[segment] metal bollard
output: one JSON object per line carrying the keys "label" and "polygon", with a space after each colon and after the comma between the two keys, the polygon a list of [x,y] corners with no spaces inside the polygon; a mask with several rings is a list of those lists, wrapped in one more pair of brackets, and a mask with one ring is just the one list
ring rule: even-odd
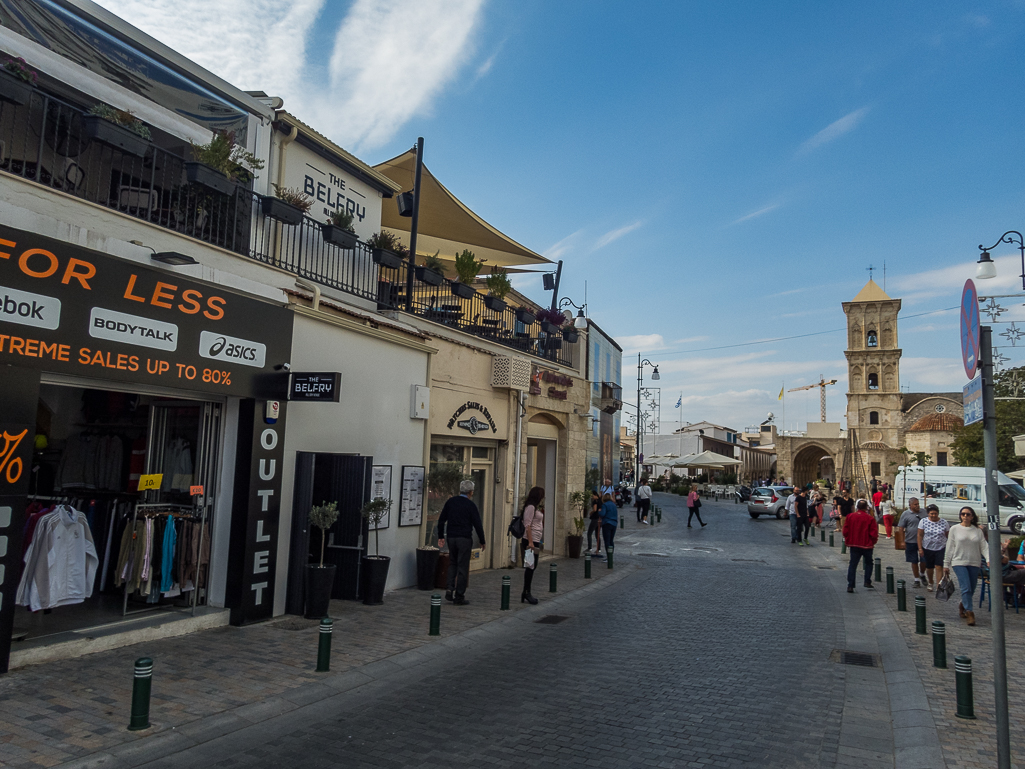
{"label": "metal bollard", "polygon": [[440,635],[441,601],[441,595],[436,593],[431,596],[430,622],[429,635],[434,636]]}
{"label": "metal bollard", "polygon": [[916,634],[926,634],[926,601],[924,596],[916,596],[915,599],[916,625]]}
{"label": "metal bollard", "polygon": [[874,582],[880,582],[882,578],[881,558],[874,558]]}
{"label": "metal bollard", "polygon": [[606,550],[607,564],[607,569],[613,569],[613,558],[614,548],[607,546]]}
{"label": "metal bollard", "polygon": [[550,583],[549,592],[557,592],[557,565],[554,563],[550,563]]}
{"label": "metal bollard", "polygon": [[972,666],[970,657],[961,655],[955,657],[955,670],[957,706],[956,717],[975,720],[972,675]]}
{"label": "metal bollard", "polygon": [[847,548],[845,540],[842,539],[841,552],[841,554],[845,554],[847,552]]}
{"label": "metal bollard", "polygon": [[947,659],[945,633],[945,626],[942,621],[936,620],[932,622],[932,630],[934,667],[947,669]]}
{"label": "metal bollard", "polygon": [[902,579],[897,581],[897,603],[898,611],[903,612],[907,612],[906,597],[906,581]]}
{"label": "metal bollard", "polygon": [[830,548],[835,546],[834,541],[834,532],[830,532],[829,537],[829,544]]}
{"label": "metal bollard", "polygon": [[820,527],[819,529],[820,535],[820,539],[823,544],[826,540],[826,533],[824,528]]}
{"label": "metal bollard", "polygon": [[510,610],[511,577],[507,575],[502,577],[501,602],[500,610]]}
{"label": "metal bollard", "polygon": [[151,658],[146,657],[135,660],[130,721],[128,729],[132,731],[144,730],[150,728],[149,716],[153,663]]}
{"label": "metal bollard", "polygon": [[885,571],[886,573],[886,594],[892,594],[895,592],[894,587],[894,574],[893,567],[887,566]]}
{"label": "metal bollard", "polygon": [[624,517],[623,515],[619,516],[618,524],[618,528],[623,529],[621,528],[625,528]]}
{"label": "metal bollard", "polygon": [[590,553],[586,553],[584,559],[584,573],[585,579],[591,579],[591,557]]}
{"label": "metal bollard", "polygon": [[662,516],[662,512],[661,507],[657,507],[657,522],[661,524]]}
{"label": "metal bollard", "polygon": [[321,619],[319,631],[319,640],[316,672],[328,672],[330,668],[331,642],[332,642],[333,622],[331,618],[326,617]]}

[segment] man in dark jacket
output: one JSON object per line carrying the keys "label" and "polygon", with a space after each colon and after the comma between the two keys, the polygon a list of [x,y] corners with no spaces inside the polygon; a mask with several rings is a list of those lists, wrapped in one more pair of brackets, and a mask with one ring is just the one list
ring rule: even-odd
{"label": "man in dark jacket", "polygon": [[445,504],[438,520],[439,548],[443,548],[447,540],[450,558],[448,570],[446,599],[457,605],[469,604],[464,595],[467,587],[470,557],[473,548],[472,533],[476,531],[482,553],[485,547],[485,538],[479,510],[472,500],[475,486],[473,481],[465,480],[460,483],[458,496],[450,498]]}
{"label": "man in dark jacket", "polygon": [[850,552],[847,592],[853,594],[859,560],[864,558],[864,584],[866,588],[874,588],[871,579],[871,571],[873,564],[873,550],[878,538],[878,524],[874,516],[868,512],[869,506],[867,500],[859,499],[854,512],[845,519],[842,532],[846,544]]}

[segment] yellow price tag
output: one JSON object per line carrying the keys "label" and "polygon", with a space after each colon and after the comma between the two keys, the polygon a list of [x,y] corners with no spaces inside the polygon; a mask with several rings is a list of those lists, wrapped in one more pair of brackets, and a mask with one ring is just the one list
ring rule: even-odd
{"label": "yellow price tag", "polygon": [[141,475],[138,488],[140,491],[154,489],[159,489],[162,483],[163,473],[158,474],[153,474]]}

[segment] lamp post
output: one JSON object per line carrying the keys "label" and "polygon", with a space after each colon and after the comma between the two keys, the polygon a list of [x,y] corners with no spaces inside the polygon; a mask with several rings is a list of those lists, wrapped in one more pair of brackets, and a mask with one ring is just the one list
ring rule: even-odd
{"label": "lamp post", "polygon": [[1002,243],[1017,245],[1021,258],[1023,289],[1025,292],[1025,240],[1020,232],[1012,230],[1004,233],[996,243],[987,248],[980,244],[978,248],[982,252],[977,264],[976,278],[982,280],[996,278],[996,269],[989,252]]}
{"label": "lamp post", "polygon": [[578,311],[573,323],[574,328],[581,330],[587,328],[588,322],[586,315],[586,302],[582,305],[578,305],[569,298],[565,297],[558,302],[558,308],[562,309],[570,305]]}
{"label": "lamp post", "polygon": [[649,359],[642,359],[641,353],[638,354],[637,375],[637,402],[638,420],[637,441],[638,445],[635,455],[635,473],[634,484],[636,488],[640,480],[640,459],[643,449],[643,433],[640,415],[641,413],[641,392],[643,380],[643,369],[644,365],[652,366],[653,370],[651,377],[653,381],[658,381],[660,377],[657,365],[653,364]]}

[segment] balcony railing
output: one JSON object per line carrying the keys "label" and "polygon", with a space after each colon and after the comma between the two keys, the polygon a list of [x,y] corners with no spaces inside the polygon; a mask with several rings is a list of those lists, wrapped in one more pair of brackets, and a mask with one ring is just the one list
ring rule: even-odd
{"label": "balcony railing", "polygon": [[[260,195],[239,184],[228,195],[188,181],[185,157],[158,145],[179,140],[155,138],[139,156],[89,136],[85,110],[39,89],[34,89],[25,105],[0,100],[0,170],[273,266],[377,304],[378,308],[406,311],[407,262],[395,269],[375,264],[371,249],[359,241],[353,248],[342,248],[324,240],[319,222],[304,214],[298,224],[286,224],[263,214]],[[553,362],[569,365],[568,342],[562,333],[546,333],[539,323],[522,324],[512,306],[500,311],[490,309],[479,292],[466,299],[453,294],[449,280],[436,287],[413,276],[411,313]]]}

